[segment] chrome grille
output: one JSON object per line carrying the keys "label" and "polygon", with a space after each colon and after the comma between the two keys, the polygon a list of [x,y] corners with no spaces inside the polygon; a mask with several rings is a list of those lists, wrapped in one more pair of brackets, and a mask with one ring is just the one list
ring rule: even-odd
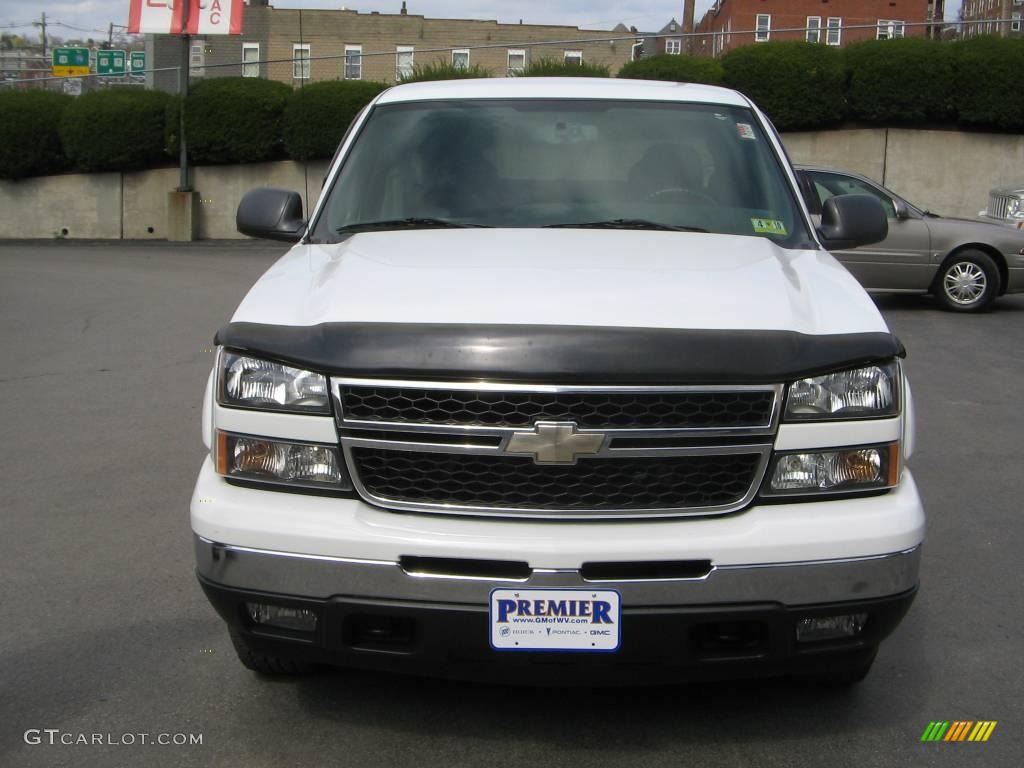
{"label": "chrome grille", "polygon": [[583,391],[555,392],[431,389],[408,387],[376,387],[342,386],[341,405],[347,420],[424,424],[529,427],[537,421],[572,421],[583,428],[669,428],[762,427],[770,424],[775,395],[772,390],[681,392],[587,392]]}
{"label": "chrome grille", "polygon": [[746,495],[761,460],[758,453],[693,456],[616,458],[612,460],[582,459],[572,466],[539,466],[530,458],[442,453],[427,453],[358,448],[352,451],[356,469],[365,488],[374,496],[416,502],[499,509],[562,510],[619,510],[721,506],[736,503]]}
{"label": "chrome grille", "polygon": [[[369,502],[392,509],[453,514],[558,518],[624,518],[719,514],[739,510],[752,500],[765,472],[778,419],[782,385],[643,387],[607,387],[334,379],[332,387],[342,447],[357,491]],[[556,433],[556,451],[544,440]]]}
{"label": "chrome grille", "polygon": [[988,209],[988,216],[995,218],[1007,218],[1009,209],[1010,197],[1008,196],[996,194],[990,194]]}

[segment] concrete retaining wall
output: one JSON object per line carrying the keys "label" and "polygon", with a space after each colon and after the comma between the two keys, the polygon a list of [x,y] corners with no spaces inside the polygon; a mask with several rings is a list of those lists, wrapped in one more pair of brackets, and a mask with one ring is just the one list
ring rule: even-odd
{"label": "concrete retaining wall", "polygon": [[[0,181],[0,238],[34,238],[165,239],[167,235],[167,195],[178,185],[178,168],[162,168],[132,173],[74,174],[33,178],[15,182]],[[306,164],[289,161],[245,165],[200,167],[193,169],[193,185],[199,196],[199,237],[203,239],[223,239],[240,238],[234,222],[237,205],[246,190],[260,186],[274,186],[295,190],[303,194],[306,211],[318,198],[328,161],[314,161]],[[306,199],[307,180],[310,200]]]}
{"label": "concrete retaining wall", "polygon": [[864,129],[784,134],[783,139],[793,162],[820,165],[859,172],[882,183],[917,206],[946,215],[972,218],[985,208],[990,188],[1024,183],[1024,135],[1012,135],[902,129]]}
{"label": "concrete retaining wall", "polygon": [[[990,187],[1024,183],[1024,136],[898,129],[865,129],[794,133],[782,136],[793,161],[857,171],[881,182],[919,206],[948,215],[972,217],[985,207]],[[175,167],[133,173],[71,174],[0,183],[0,238],[41,238],[162,239],[167,237],[167,193],[176,187],[179,175]],[[194,169],[193,184],[199,195],[199,237],[204,238],[238,238],[233,221],[238,202],[246,190],[259,186],[276,186],[303,192],[307,212],[318,197],[328,161],[302,163],[285,161],[237,166],[207,166]]]}

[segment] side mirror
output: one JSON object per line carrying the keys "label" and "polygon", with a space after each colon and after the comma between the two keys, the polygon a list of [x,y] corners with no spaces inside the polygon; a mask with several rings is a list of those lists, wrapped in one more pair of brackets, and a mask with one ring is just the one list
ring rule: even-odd
{"label": "side mirror", "polygon": [[870,195],[862,194],[847,194],[832,197],[825,201],[822,207],[821,224],[818,228],[818,233],[825,248],[829,250],[845,250],[882,241],[888,236],[888,221],[885,210],[878,199]]}
{"label": "side mirror", "polygon": [[239,205],[236,216],[236,227],[239,232],[253,237],[291,242],[299,241],[305,231],[306,222],[303,216],[302,198],[297,192],[275,188],[259,188],[246,192]]}
{"label": "side mirror", "polygon": [[898,198],[894,198],[893,201],[895,212],[895,218],[899,220],[904,220],[910,218],[910,213],[906,202]]}

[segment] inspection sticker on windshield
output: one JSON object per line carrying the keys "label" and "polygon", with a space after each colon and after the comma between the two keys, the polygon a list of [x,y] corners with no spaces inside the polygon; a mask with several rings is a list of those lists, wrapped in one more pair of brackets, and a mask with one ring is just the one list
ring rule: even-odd
{"label": "inspection sticker on windshield", "polygon": [[613,652],[620,646],[621,600],[616,590],[569,589],[532,589],[498,588],[490,592],[489,607],[490,644],[494,650],[535,651]]}
{"label": "inspection sticker on windshield", "polygon": [[783,236],[787,235],[787,231],[783,222],[779,220],[766,219],[760,218],[751,218],[751,222],[755,233],[778,235]]}
{"label": "inspection sticker on windshield", "polygon": [[741,139],[756,140],[756,136],[752,127],[750,124],[742,123],[737,123],[736,125],[737,133]]}

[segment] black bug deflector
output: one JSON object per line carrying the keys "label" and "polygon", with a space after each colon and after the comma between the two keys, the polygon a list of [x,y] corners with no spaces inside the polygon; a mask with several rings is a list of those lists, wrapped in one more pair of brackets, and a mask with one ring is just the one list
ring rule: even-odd
{"label": "black bug deflector", "polygon": [[215,343],[324,373],[369,378],[492,379],[510,382],[612,384],[748,384],[775,383],[905,356],[904,347],[893,334],[883,332],[825,335],[811,335],[788,331],[718,330],[572,326],[369,323],[328,323],[312,326],[284,326],[239,322],[226,325],[216,334]]}

